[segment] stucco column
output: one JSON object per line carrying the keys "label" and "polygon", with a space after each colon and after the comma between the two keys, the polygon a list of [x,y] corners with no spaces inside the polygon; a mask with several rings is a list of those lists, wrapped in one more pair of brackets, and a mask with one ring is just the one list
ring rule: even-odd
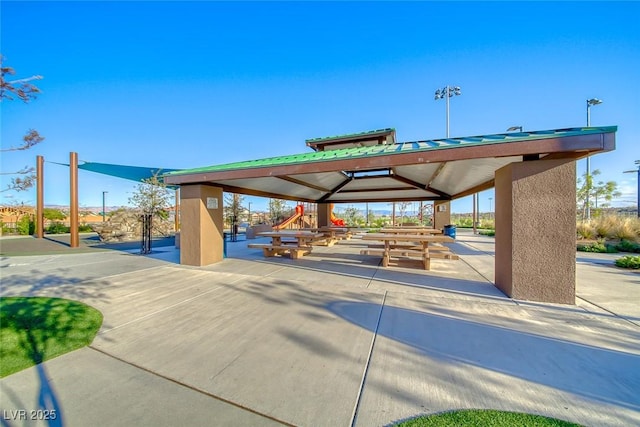
{"label": "stucco column", "polygon": [[516,299],[565,304],[575,304],[576,236],[576,171],[575,160],[536,160],[509,164],[495,173],[496,215],[496,232],[495,285],[511,297]]}
{"label": "stucco column", "polygon": [[443,230],[445,225],[451,224],[451,220],[450,201],[434,201],[434,221],[433,228]]}
{"label": "stucco column", "polygon": [[196,266],[203,266],[222,261],[224,252],[223,227],[223,192],[221,188],[203,185],[183,185],[180,189],[180,219],[180,264]]}
{"label": "stucco column", "polygon": [[317,203],[317,217],[318,227],[332,226],[330,219],[331,215],[331,203]]}

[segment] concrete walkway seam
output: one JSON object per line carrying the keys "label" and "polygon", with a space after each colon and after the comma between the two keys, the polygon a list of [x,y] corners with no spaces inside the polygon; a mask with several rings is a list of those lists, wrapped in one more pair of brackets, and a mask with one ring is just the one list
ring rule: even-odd
{"label": "concrete walkway seam", "polygon": [[351,420],[350,426],[354,427],[357,419],[357,414],[366,380],[367,375],[378,332],[382,314],[385,305],[387,293],[386,289],[381,302],[380,309],[376,325],[372,339],[370,347],[365,365],[361,382],[357,395]]}
{"label": "concrete walkway seam", "polygon": [[[219,286],[215,288],[190,298],[169,306],[165,307],[161,309],[148,314],[139,318],[134,319],[128,322],[100,332],[98,335],[103,335],[107,333],[125,326],[129,325],[156,315],[163,312],[183,304],[194,300],[202,296],[215,291],[222,288],[224,286]],[[230,283],[236,283],[235,282]]]}
{"label": "concrete walkway seam", "polygon": [[222,402],[262,417],[289,427],[297,427],[295,425],[279,419],[267,414],[262,413],[238,403],[227,399],[209,392],[160,374],[146,368],[113,355],[95,347],[89,344],[88,348],[123,363],[165,380],[212,398]]}
{"label": "concrete walkway seam", "polygon": [[[465,262],[464,263],[466,264],[474,271],[480,275],[482,277],[489,283],[494,284],[493,280],[492,280],[488,278],[466,261],[463,256],[458,260]],[[467,246],[470,248],[477,251],[482,252],[487,255],[494,257],[496,257],[495,256],[487,252],[477,248],[465,242],[466,243],[461,243],[459,244]]]}
{"label": "concrete walkway seam", "polygon": [[640,324],[636,323],[633,321],[623,316],[618,315],[618,314],[603,307],[583,297],[577,296],[576,294],[576,298],[584,301],[612,315],[617,318],[628,322],[637,327],[640,327]]}

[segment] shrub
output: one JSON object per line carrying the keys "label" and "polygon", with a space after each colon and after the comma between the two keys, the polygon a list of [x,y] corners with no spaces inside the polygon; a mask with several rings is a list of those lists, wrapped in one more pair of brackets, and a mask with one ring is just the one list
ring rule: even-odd
{"label": "shrub", "polygon": [[588,221],[582,221],[577,224],[576,231],[579,238],[586,239],[596,239],[596,233],[594,228],[592,224]]}
{"label": "shrub", "polygon": [[593,243],[577,245],[577,250],[584,252],[607,253],[614,253],[618,252],[615,246],[603,243],[604,242],[593,242]]}
{"label": "shrub", "polygon": [[618,218],[614,216],[607,216],[598,218],[594,223],[594,227],[598,238],[615,238],[615,231],[618,227]]}
{"label": "shrub", "polygon": [[492,219],[483,219],[481,220],[480,221],[479,228],[486,229],[495,229],[495,221]]}
{"label": "shrub", "polygon": [[23,215],[18,221],[16,225],[17,232],[21,235],[30,235],[34,234],[35,230],[35,223],[29,215]]}
{"label": "shrub", "polygon": [[495,236],[495,230],[481,230],[480,229],[479,234],[489,236]]}
{"label": "shrub", "polygon": [[461,228],[472,228],[473,226],[473,219],[468,217],[464,218],[460,218],[452,220],[452,223]]}
{"label": "shrub", "polygon": [[58,234],[69,233],[70,229],[70,228],[64,225],[63,223],[59,222],[52,222],[46,229],[46,233],[49,234]]}
{"label": "shrub", "polygon": [[615,265],[619,267],[633,269],[640,269],[640,256],[636,256],[628,255],[623,257],[616,260],[615,261]]}
{"label": "shrub", "polygon": [[622,239],[616,246],[616,249],[622,252],[627,252],[640,253],[640,244],[626,240]]}
{"label": "shrub", "polygon": [[616,224],[612,233],[614,237],[623,240],[635,241],[639,241],[638,231],[640,231],[639,226],[637,223],[640,222],[637,218],[625,218],[619,220]]}
{"label": "shrub", "polygon": [[87,224],[82,224],[80,225],[79,226],[79,232],[85,233],[88,232],[92,232],[93,230],[92,226]]}

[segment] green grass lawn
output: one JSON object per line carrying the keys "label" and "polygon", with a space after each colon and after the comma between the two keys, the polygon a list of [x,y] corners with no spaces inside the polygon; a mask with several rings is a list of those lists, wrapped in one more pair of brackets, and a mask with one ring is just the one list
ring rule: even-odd
{"label": "green grass lawn", "polygon": [[101,326],[103,317],[99,311],[83,303],[59,298],[35,297],[2,297],[0,301],[0,377],[4,377],[13,373],[90,344]]}
{"label": "green grass lawn", "polygon": [[419,417],[396,424],[396,426],[403,427],[494,427],[511,427],[515,426],[526,427],[580,427],[580,425],[552,418],[537,415],[491,410],[461,410]]}

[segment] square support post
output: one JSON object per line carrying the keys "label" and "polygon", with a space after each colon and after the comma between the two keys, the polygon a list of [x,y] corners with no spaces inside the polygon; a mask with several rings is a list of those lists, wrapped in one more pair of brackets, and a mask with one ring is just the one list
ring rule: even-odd
{"label": "square support post", "polygon": [[180,212],[181,216],[180,231],[180,264],[196,266],[204,266],[221,261],[224,256],[223,192],[221,188],[204,185],[183,185],[180,189]]}
{"label": "square support post", "polygon": [[436,229],[444,230],[445,225],[451,224],[451,205],[450,201],[434,201],[434,222],[433,227]]}
{"label": "square support post", "polygon": [[317,203],[317,217],[318,227],[322,227],[331,226],[332,224],[330,220],[331,216],[332,208],[331,203]]}
{"label": "square support post", "polygon": [[496,236],[495,285],[513,299],[564,304],[575,304],[576,262],[576,168],[574,160],[536,160],[512,163],[496,171],[495,178],[496,206]]}

